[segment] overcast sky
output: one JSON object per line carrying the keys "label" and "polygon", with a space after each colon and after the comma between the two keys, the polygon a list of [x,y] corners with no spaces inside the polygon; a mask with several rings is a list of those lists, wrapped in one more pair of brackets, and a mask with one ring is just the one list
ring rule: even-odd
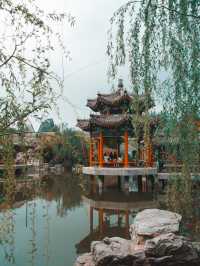
{"label": "overcast sky", "polygon": [[[65,78],[64,96],[77,108],[73,108],[67,103],[62,100],[58,103],[60,110],[60,117],[59,119],[55,112],[50,114],[49,117],[53,117],[56,122],[63,122],[68,123],[70,127],[74,127],[76,123],[76,118],[87,118],[89,111],[87,107],[85,106],[87,98],[93,98],[98,91],[109,92],[112,85],[107,83],[107,58],[106,54],[107,36],[107,31],[109,28],[109,20],[115,10],[119,8],[123,4],[128,0],[60,0],[54,1],[38,0],[38,4],[47,11],[51,11],[70,12],[76,19],[76,23],[73,29],[67,26],[63,26],[63,35],[65,44],[71,53],[72,61],[64,64]],[[61,64],[62,60],[59,51],[55,56],[54,60],[55,68],[59,71],[61,71]],[[120,73],[120,77],[125,79],[125,85],[127,80],[127,75]]]}

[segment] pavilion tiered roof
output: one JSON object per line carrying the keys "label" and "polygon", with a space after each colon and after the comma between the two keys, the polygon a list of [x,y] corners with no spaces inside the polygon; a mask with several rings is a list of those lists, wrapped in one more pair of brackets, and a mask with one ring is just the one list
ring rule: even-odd
{"label": "pavilion tiered roof", "polygon": [[[105,113],[105,110],[110,112],[108,113],[122,113],[125,109],[125,111],[129,110],[129,112],[136,113],[137,105],[138,102],[139,113],[142,113],[145,109],[146,103],[145,101],[147,100],[148,109],[154,106],[154,103],[150,96],[145,96],[144,94],[140,95],[134,95],[130,94],[125,90],[123,88],[119,88],[114,92],[107,94],[103,94],[99,93],[97,94],[97,98],[93,99],[89,99],[88,98],[86,107],[87,106],[92,110],[95,112]],[[122,106],[124,107],[126,108],[122,108]]]}
{"label": "pavilion tiered roof", "polygon": [[119,114],[115,115],[90,115],[90,119],[86,120],[78,119],[77,122],[77,126],[83,130],[88,131],[90,131],[91,128],[97,127],[104,128],[108,128],[112,129],[114,128],[118,128],[122,126],[127,126],[131,127],[131,116],[128,114]]}
{"label": "pavilion tiered roof", "polygon": [[[134,122],[133,115],[136,114],[142,115],[146,108],[149,109],[155,105],[150,95],[140,94],[142,95],[134,95],[125,90],[123,86],[122,80],[119,80],[118,88],[114,91],[106,94],[102,93],[98,93],[96,99],[87,99],[87,105],[90,109],[99,114],[91,114],[89,119],[77,119],[77,126],[83,130],[89,132],[95,132],[101,129],[116,129],[120,132],[127,130],[134,134]],[[143,128],[144,125],[141,121],[139,127]],[[153,128],[154,123],[150,123],[150,127]]]}
{"label": "pavilion tiered roof", "polygon": [[112,93],[108,94],[102,94],[98,93],[96,99],[88,99],[87,104],[87,106],[91,108],[92,110],[96,112],[100,112],[101,111],[103,106],[114,107],[116,107],[122,104],[126,104],[129,105],[131,101],[131,98],[127,91],[122,89],[118,89],[118,90]]}
{"label": "pavilion tiered roof", "polygon": [[[94,131],[99,128],[104,129],[116,129],[120,131],[121,129],[126,128],[130,129],[134,134],[134,118],[132,114],[129,114],[125,113],[127,114],[107,115],[101,115],[103,114],[98,115],[94,114],[92,116],[91,114],[89,119],[78,119],[77,122],[77,127],[78,127],[85,131],[90,132]],[[156,129],[158,125],[159,121],[158,117],[153,117],[149,118],[148,123],[150,128],[150,132],[153,133]],[[138,127],[139,125],[141,137],[144,133],[145,120],[143,119],[136,122]]]}

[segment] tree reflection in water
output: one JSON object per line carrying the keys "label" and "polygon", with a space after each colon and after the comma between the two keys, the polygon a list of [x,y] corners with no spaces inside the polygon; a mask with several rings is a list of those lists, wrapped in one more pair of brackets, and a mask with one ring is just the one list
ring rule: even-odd
{"label": "tree reflection in water", "polygon": [[[151,208],[155,207],[152,194],[147,193],[143,194],[123,191],[123,189],[118,191],[113,187],[106,189],[99,193],[97,184],[87,184],[85,176],[84,178],[73,176],[69,173],[64,176],[49,177],[40,185],[34,185],[30,188],[24,187],[24,191],[18,193],[14,207],[1,210],[0,217],[0,265],[7,266],[13,265],[18,266],[32,266],[45,265],[43,266],[65,265],[64,260],[69,266],[73,262],[77,253],[87,252],[90,247],[91,241],[102,239],[105,236],[116,236],[128,237],[129,222],[132,222],[133,215],[138,209]],[[193,215],[184,220],[184,225],[182,229],[187,236],[194,236],[200,240],[200,218],[200,199],[196,198],[194,205]],[[58,255],[61,262],[55,261]],[[26,225],[26,230],[23,229]]]}
{"label": "tree reflection in water", "polygon": [[29,262],[31,266],[35,266],[35,259],[37,254],[37,250],[36,237],[37,237],[36,230],[36,202],[34,201],[32,202],[31,202],[29,206],[30,210],[30,214],[29,212],[30,217],[30,221],[31,235],[30,244],[31,242],[30,260]]}
{"label": "tree reflection in water", "polygon": [[81,185],[81,181],[80,177],[74,176],[71,175],[73,174],[67,174],[63,177],[56,177],[60,180],[54,179],[50,179],[48,183],[41,191],[41,197],[50,202],[51,201],[56,201],[57,205],[57,214],[61,217],[66,216],[68,211],[73,209],[76,207],[80,206],[81,202],[81,196],[83,192],[82,186]]}
{"label": "tree reflection in water", "polygon": [[48,266],[49,264],[50,258],[51,260],[50,253],[51,255],[50,250],[50,218],[49,211],[50,205],[48,201],[47,200],[44,206],[44,210],[45,212],[44,216],[45,220],[44,225],[44,233],[45,231],[44,236],[45,234],[44,238],[46,239],[44,239],[45,243],[44,249],[45,265]]}
{"label": "tree reflection in water", "polygon": [[[26,226],[31,232],[28,247],[28,265],[34,266],[37,265],[36,258],[39,251],[37,245],[39,237],[37,230],[38,230],[38,226],[44,228],[44,244],[42,253],[44,257],[46,266],[50,265],[51,254],[50,245],[51,241],[50,230],[50,211],[51,203],[55,201],[57,216],[62,217],[67,216],[69,210],[72,210],[81,205],[81,196],[83,192],[83,189],[80,177],[74,176],[70,173],[68,173],[63,176],[48,177],[46,181],[41,184],[41,186],[36,185],[32,185],[31,189],[26,187],[26,184],[19,194],[17,191],[16,200],[11,208],[10,205],[4,204],[0,214],[0,249],[4,254],[4,260],[10,265],[15,265],[15,242],[16,232],[15,209],[22,207],[24,203],[26,204],[25,208],[26,212]],[[38,203],[37,199],[42,200],[43,207],[42,224],[37,224],[37,218],[40,203]]]}
{"label": "tree reflection in water", "polygon": [[0,217],[0,243],[3,248],[5,260],[6,260],[12,265],[16,264],[15,263],[15,255],[14,257],[15,251],[15,240],[14,236],[15,232],[15,215],[12,209],[7,211],[3,212]]}

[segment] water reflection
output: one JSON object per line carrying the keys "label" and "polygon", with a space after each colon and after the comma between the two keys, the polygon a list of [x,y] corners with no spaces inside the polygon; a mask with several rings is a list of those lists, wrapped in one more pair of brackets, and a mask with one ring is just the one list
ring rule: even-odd
{"label": "water reflection", "polygon": [[[30,265],[34,266],[41,265],[48,265],[54,266],[56,256],[52,255],[60,249],[62,250],[63,257],[57,265],[66,265],[67,259],[71,264],[75,257],[75,251],[69,259],[66,255],[65,246],[58,243],[66,240],[68,245],[71,239],[66,235],[67,227],[71,226],[67,220],[72,214],[78,210],[77,217],[81,208],[81,196],[83,192],[82,184],[79,177],[73,176],[69,173],[64,176],[54,177],[49,177],[45,183],[35,186],[33,183],[30,190],[30,183],[28,191],[26,189],[26,185],[21,187],[20,192],[18,191],[15,198],[16,200],[11,208],[8,209],[8,205],[4,203],[1,205],[0,220],[0,265],[9,266],[9,265],[24,266]],[[58,224],[62,222],[63,239],[56,239],[55,233],[59,233],[59,229]],[[72,243],[70,248],[74,248],[74,244]],[[66,231],[64,226],[66,221]],[[70,229],[72,234],[74,232]],[[55,239],[53,242],[51,238]]]}
{"label": "water reflection", "polygon": [[118,181],[116,185],[112,181],[111,186],[107,186],[102,188],[101,182],[92,179],[90,184],[89,193],[86,193],[82,198],[83,203],[88,207],[89,220],[88,218],[90,229],[89,233],[76,245],[77,254],[81,254],[89,251],[91,242],[103,239],[105,237],[109,237],[118,236],[124,238],[129,238],[129,225],[133,220],[135,213],[145,208],[153,208],[157,207],[157,203],[154,199],[154,194],[149,192],[150,193],[143,193],[130,191],[130,187],[125,182],[125,186],[120,186]]}
{"label": "water reflection", "polygon": [[11,211],[13,210],[9,210],[3,214],[0,218],[1,218],[0,223],[0,243],[3,249],[3,253],[6,261],[7,261],[12,265],[16,264],[15,263],[15,255],[14,257],[15,249],[15,241],[14,234],[15,228],[14,217],[14,213]]}
{"label": "water reflection", "polygon": [[[126,181],[123,187],[117,178],[113,179],[118,182],[110,182],[101,186],[99,180],[87,180],[86,177],[78,177],[67,173],[64,177],[49,177],[46,182],[38,186],[33,186],[26,191],[25,189],[18,193],[14,207],[6,210],[2,210],[0,214],[0,265],[7,266],[26,266],[30,265],[35,266],[43,265],[54,266],[72,266],[78,253],[89,252],[91,241],[100,240],[105,237],[119,236],[129,238],[129,225],[133,220],[136,213],[145,208],[152,208],[157,207],[157,203],[154,199],[153,193],[137,193],[134,185],[128,186]],[[195,237],[200,240],[199,232],[200,228],[199,198],[195,201],[194,215],[185,220],[184,225],[182,229],[186,235]]]}
{"label": "water reflection", "polygon": [[70,174],[66,174],[64,178],[62,177],[58,177],[58,179],[50,179],[50,180],[41,190],[40,197],[50,202],[52,201],[56,201],[57,209],[57,215],[61,216],[62,217],[67,215],[68,211],[69,211],[81,205],[81,196],[83,192],[83,189],[81,185],[81,181],[80,177],[74,176]]}

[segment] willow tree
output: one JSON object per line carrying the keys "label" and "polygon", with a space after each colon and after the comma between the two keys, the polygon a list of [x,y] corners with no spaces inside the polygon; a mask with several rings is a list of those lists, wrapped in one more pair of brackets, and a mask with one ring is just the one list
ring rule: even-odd
{"label": "willow tree", "polygon": [[[175,134],[179,144],[181,156],[183,163],[183,177],[178,183],[181,187],[180,191],[174,194],[182,200],[181,205],[188,201],[191,194],[191,173],[197,171],[195,165],[199,165],[199,156],[198,125],[200,101],[200,5],[200,1],[196,0],[137,0],[128,2],[117,10],[111,19],[111,27],[109,31],[109,39],[107,52],[110,60],[109,76],[115,77],[120,66],[126,64],[129,66],[129,72],[133,90],[136,95],[141,93],[150,94],[161,100],[160,102],[169,119],[167,120],[168,132],[172,136]],[[148,136],[148,113],[146,107],[146,133]],[[173,204],[168,204],[172,207]]]}
{"label": "willow tree", "polygon": [[0,79],[1,83],[0,104],[0,131],[3,131],[12,126],[17,122],[31,115],[33,116],[50,109],[60,94],[63,84],[63,79],[53,70],[51,59],[54,54],[56,49],[60,49],[65,57],[69,57],[69,54],[62,40],[61,27],[66,20],[73,25],[75,19],[69,14],[46,13],[36,5],[34,0],[25,0],[21,1],[15,0],[0,0],[1,29],[0,32]]}
{"label": "willow tree", "polygon": [[[0,0],[0,19],[1,23],[0,36],[0,134],[0,138],[1,152],[3,152],[4,168],[4,176],[7,180],[4,184],[5,197],[10,206],[15,198],[15,181],[13,165],[14,164],[12,138],[10,128],[18,125],[23,125],[25,120],[31,116],[40,117],[44,112],[48,112],[56,103],[57,99],[61,95],[63,86],[63,79],[59,74],[54,71],[51,60],[56,50],[59,50],[63,57],[68,58],[69,54],[62,40],[61,28],[65,20],[73,26],[74,18],[69,14],[47,13],[43,10],[39,8],[34,0]],[[11,246],[10,255],[5,252],[6,258],[11,261],[13,251],[12,244],[14,242],[8,239],[9,233],[14,230],[14,212],[10,210],[0,217],[5,218],[2,223],[5,224],[0,232],[0,242],[7,248],[6,244]],[[33,217],[35,214],[35,206],[33,209]],[[34,218],[33,219],[33,235],[34,233]],[[34,238],[33,240],[33,250],[34,248]],[[22,126],[18,128],[23,130]],[[64,71],[61,69],[60,74]]]}
{"label": "willow tree", "polygon": [[[66,21],[73,26],[74,19],[70,14],[46,13],[36,5],[35,0],[0,0],[1,29],[0,32],[0,84],[1,88],[0,95],[0,142],[6,146],[3,153],[5,162],[8,167],[4,168],[8,183],[13,183],[13,176],[11,179],[11,173],[15,173],[10,168],[13,164],[13,153],[11,149],[12,145],[6,145],[8,141],[12,143],[12,138],[7,137],[10,133],[10,128],[19,125],[23,125],[27,118],[31,117],[41,117],[44,112],[48,112],[56,103],[59,96],[61,95],[63,86],[63,79],[59,73],[56,73],[52,65],[52,60],[55,50],[59,48],[60,53],[63,57],[68,58],[69,54],[63,42],[62,27]],[[5,185],[10,188],[14,185]],[[64,69],[60,69],[61,74]]]}

